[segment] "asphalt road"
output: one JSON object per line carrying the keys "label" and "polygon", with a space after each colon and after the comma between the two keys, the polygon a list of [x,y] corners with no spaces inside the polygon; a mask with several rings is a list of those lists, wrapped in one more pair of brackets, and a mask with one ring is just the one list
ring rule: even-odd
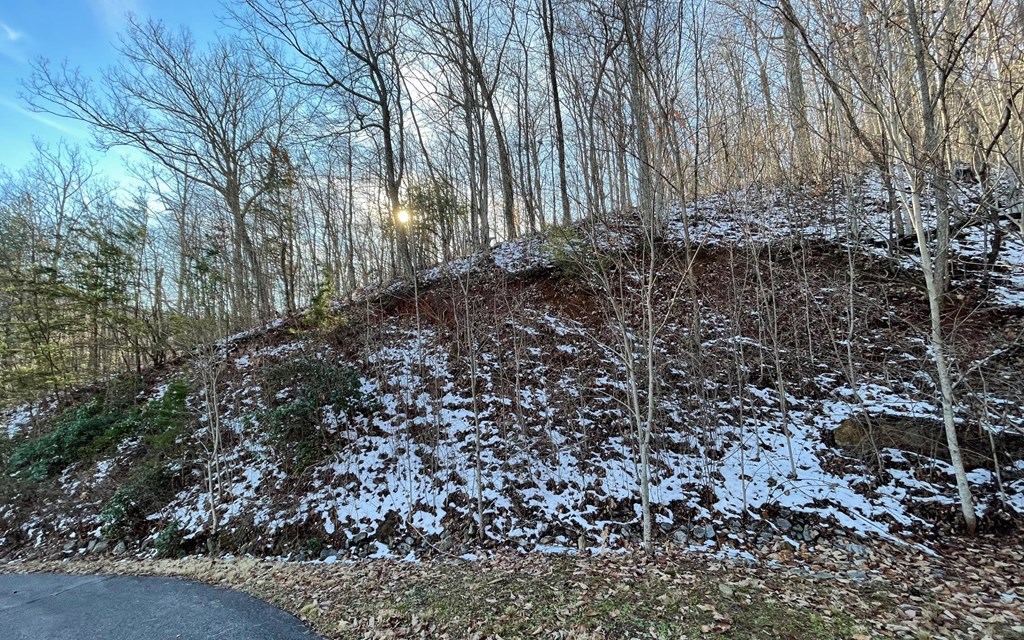
{"label": "asphalt road", "polygon": [[41,574],[0,575],[0,639],[13,640],[316,640],[316,636],[294,617],[258,599],[242,593],[192,582],[165,578],[118,576],[84,576]]}

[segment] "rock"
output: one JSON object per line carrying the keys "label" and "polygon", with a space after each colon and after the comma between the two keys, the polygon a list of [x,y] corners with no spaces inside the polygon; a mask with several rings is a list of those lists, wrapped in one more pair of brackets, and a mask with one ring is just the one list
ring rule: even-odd
{"label": "rock", "polygon": [[819,537],[819,533],[814,529],[808,527],[803,530],[803,540],[806,542],[811,542],[815,540]]}
{"label": "rock", "polygon": [[687,533],[684,529],[680,529],[675,531],[673,535],[673,539],[680,544],[687,544],[689,537]]}
{"label": "rock", "polygon": [[318,555],[318,559],[321,561],[325,560],[328,556],[332,555],[330,549],[326,547],[321,549],[320,553]]}
{"label": "rock", "polygon": [[792,523],[788,519],[784,518],[779,518],[775,523],[779,530],[784,533],[789,531],[792,527]]}
{"label": "rock", "polygon": [[852,580],[862,581],[867,579],[867,574],[865,571],[857,570],[847,570],[847,576]]}
{"label": "rock", "polygon": [[549,545],[554,544],[555,540],[555,536],[544,536],[539,539],[538,544],[543,545]]}
{"label": "rock", "polygon": [[356,546],[360,545],[365,542],[369,538],[368,534],[364,532],[356,533],[352,538],[351,542],[352,546]]}
{"label": "rock", "polygon": [[406,536],[404,540],[405,545],[409,546],[410,548],[414,546],[415,544],[415,539],[411,536]]}
{"label": "rock", "polygon": [[705,533],[705,538],[710,540],[716,538],[716,532],[714,528],[710,523],[705,528],[704,535]]}
{"label": "rock", "polygon": [[703,539],[706,531],[705,526],[697,525],[692,528],[691,532],[694,538],[699,539],[697,540]]}
{"label": "rock", "polygon": [[127,547],[124,541],[118,541],[113,550],[114,555],[121,555],[127,551]]}
{"label": "rock", "polygon": [[93,539],[88,542],[86,548],[86,552],[89,553],[93,552],[97,545],[97,541]]}
{"label": "rock", "polygon": [[74,552],[78,545],[72,541],[64,544],[63,549],[64,553],[70,553]]}
{"label": "rock", "polygon": [[728,585],[724,583],[719,583],[719,589],[720,593],[725,597],[732,597],[734,594],[734,590]]}
{"label": "rock", "polygon": [[106,552],[109,546],[109,542],[105,540],[97,542],[94,548],[94,552],[97,554],[101,554]]}
{"label": "rock", "polygon": [[295,558],[296,562],[304,562],[308,560],[308,555],[305,551],[302,551],[298,552]]}
{"label": "rock", "polygon": [[850,554],[858,557],[862,557],[867,554],[867,550],[864,545],[853,543],[847,545],[846,549]]}

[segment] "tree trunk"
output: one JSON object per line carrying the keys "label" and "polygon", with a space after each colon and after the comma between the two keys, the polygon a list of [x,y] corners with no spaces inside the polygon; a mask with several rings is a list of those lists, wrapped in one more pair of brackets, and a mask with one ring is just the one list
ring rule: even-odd
{"label": "tree trunk", "polygon": [[542,23],[545,39],[548,61],[549,80],[552,92],[552,104],[555,122],[555,140],[558,160],[559,178],[559,188],[561,197],[562,217],[562,225],[568,225],[571,220],[567,182],[566,159],[563,120],[562,116],[557,75],[557,61],[554,48],[555,18],[553,6],[553,0],[541,0]]}

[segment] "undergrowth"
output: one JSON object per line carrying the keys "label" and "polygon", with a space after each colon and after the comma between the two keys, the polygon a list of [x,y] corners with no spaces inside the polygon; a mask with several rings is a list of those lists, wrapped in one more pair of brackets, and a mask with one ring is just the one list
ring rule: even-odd
{"label": "undergrowth", "polygon": [[362,390],[359,373],[355,368],[338,366],[315,358],[300,358],[271,367],[264,376],[268,404],[271,408],[264,421],[270,437],[278,446],[284,448],[298,472],[320,460],[331,451],[331,434],[325,421],[328,411],[336,417],[339,425],[350,425],[360,417],[368,417],[377,409],[376,402]]}
{"label": "undergrowth", "polygon": [[40,481],[72,464],[107,448],[113,443],[119,442],[136,430],[135,415],[121,407],[112,406],[101,398],[95,398],[84,404],[64,411],[55,418],[56,427],[48,433],[17,446],[9,458],[9,468],[13,474],[22,479]]}
{"label": "undergrowth", "polygon": [[173,475],[167,465],[154,462],[150,462],[137,471],[115,492],[98,516],[103,524],[103,535],[108,538],[131,537],[144,531],[147,523],[146,517],[167,503],[174,494],[172,487]]}
{"label": "undergrowth", "polygon": [[189,390],[184,382],[176,381],[169,384],[162,397],[139,406],[123,398],[111,398],[109,394],[95,397],[83,404],[63,411],[53,419],[53,429],[15,447],[7,462],[8,470],[21,480],[40,481],[61,471],[74,463],[116,450],[123,442],[132,437],[141,436],[152,449],[162,452],[173,448],[186,418],[185,399]]}

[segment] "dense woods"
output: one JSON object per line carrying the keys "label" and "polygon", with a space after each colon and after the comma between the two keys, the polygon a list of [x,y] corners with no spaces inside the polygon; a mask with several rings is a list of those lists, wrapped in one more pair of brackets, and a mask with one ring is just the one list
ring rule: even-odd
{"label": "dense woods", "polygon": [[[885,188],[882,250],[894,259],[914,255],[927,296],[931,321],[926,334],[967,529],[974,529],[974,512],[954,426],[957,392],[942,315],[959,267],[950,260],[951,241],[967,225],[984,229],[988,244],[978,274],[995,268],[1006,234],[1024,234],[1021,185],[1024,168],[1024,8],[1012,1],[877,0],[857,3],[599,0],[245,0],[227,4],[229,17],[217,42],[196,43],[187,28],[132,18],[119,41],[120,61],[107,70],[79,69],[67,62],[39,60],[24,81],[24,100],[32,109],[84,122],[92,128],[97,152],[130,146],[144,157],[132,185],[115,185],[95,170],[90,151],[67,145],[41,146],[33,163],[0,170],[0,395],[11,401],[163,362],[242,328],[262,324],[328,296],[341,297],[526,235],[634,211],[643,230],[638,282],[623,283],[614,265],[573,252],[571,259],[611,303],[607,312],[621,339],[613,347],[630,372],[626,405],[644,466],[657,408],[656,342],[666,328],[654,302],[669,296],[700,336],[701,310],[679,291],[702,286],[692,268],[683,269],[683,281],[665,281],[653,264],[671,212],[681,212],[688,265],[701,246],[689,242],[689,206],[704,196],[772,187],[793,194],[828,190],[874,175]],[[758,283],[761,330],[778,337],[774,285]],[[837,234],[852,243],[867,242],[866,219],[854,211],[837,222]],[[780,390],[785,383],[778,350],[770,368]],[[465,303],[466,335],[478,330]],[[645,542],[652,528],[645,492]]]}

